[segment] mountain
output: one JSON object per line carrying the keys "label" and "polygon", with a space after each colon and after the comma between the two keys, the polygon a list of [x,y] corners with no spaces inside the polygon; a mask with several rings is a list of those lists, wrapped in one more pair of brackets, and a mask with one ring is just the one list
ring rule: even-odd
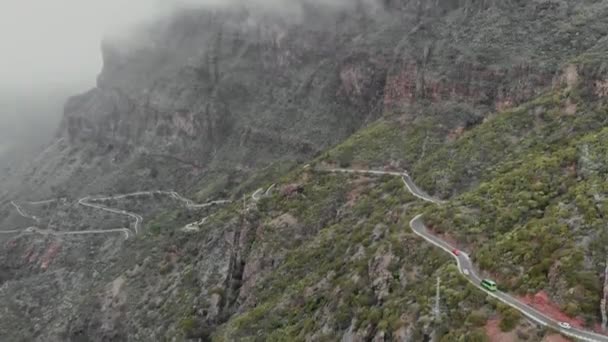
{"label": "mountain", "polygon": [[[38,192],[69,191],[78,194],[114,190],[123,192],[159,185],[178,188],[218,182],[223,186],[231,186],[252,171],[276,161],[307,158],[353,133],[366,122],[378,117],[383,84],[382,67],[362,48],[351,48],[349,43],[357,33],[344,28],[330,36],[326,35],[335,16],[315,11],[316,23],[294,25],[284,22],[290,18],[274,17],[266,19],[262,15],[245,11],[212,12],[199,10],[180,14],[141,31],[128,39],[105,41],[102,45],[104,67],[98,79],[97,87],[68,101],[57,140],[25,184],[34,184]],[[171,176],[177,173],[190,180],[185,182]],[[142,175],[134,183],[133,172]],[[86,172],[76,173],[79,168]],[[354,79],[349,79],[352,70]]]}
{"label": "mountain", "polygon": [[[2,340],[49,341],[160,341],[165,340],[268,341],[482,341],[487,340],[550,341],[555,333],[521,317],[523,313],[493,298],[468,281],[451,257],[413,232],[409,224],[419,214],[430,232],[468,254],[480,274],[496,280],[500,289],[559,321],[566,320],[584,331],[599,333],[605,320],[606,240],[605,230],[606,56],[608,48],[605,1],[359,1],[340,7],[303,2],[294,13],[253,8],[192,9],[148,25],[126,38],[105,40],[102,46],[104,65],[95,88],[68,101],[55,139],[1,195],[4,248],[0,250],[0,298],[5,305],[0,322]],[[337,169],[382,170],[385,174],[326,172]],[[423,191],[441,199],[435,203],[424,202]],[[406,169],[417,190],[398,174]],[[231,200],[213,205],[195,205],[217,200]]]}

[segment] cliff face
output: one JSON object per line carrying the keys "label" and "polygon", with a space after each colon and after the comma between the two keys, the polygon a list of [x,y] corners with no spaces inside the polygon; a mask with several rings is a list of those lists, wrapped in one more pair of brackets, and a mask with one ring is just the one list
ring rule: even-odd
{"label": "cliff face", "polygon": [[[424,188],[445,195],[469,186],[499,159],[501,142],[519,154],[526,147],[513,143],[532,135],[530,119],[498,138],[491,116],[572,82],[595,102],[608,91],[602,62],[608,26],[604,22],[608,9],[605,1],[457,1],[387,0],[359,1],[341,9],[305,4],[297,12],[279,13],[254,9],[194,10],[179,13],[137,30],[132,36],[105,40],[102,45],[104,66],[95,89],[69,99],[56,140],[32,163],[17,192],[3,195],[2,224],[24,228],[33,223],[17,215],[6,199],[29,200],[66,197],[65,201],[44,206],[26,205],[48,229],[61,232],[134,226],[122,216],[81,207],[76,200],[87,195],[170,189],[202,199],[223,196],[240,199],[245,191],[277,182],[279,190],[257,204],[248,199],[218,211],[192,210],[155,196],[122,199],[112,206],[141,214],[145,221],[137,238],[126,241],[120,236],[21,235],[7,240],[0,255],[0,297],[9,307],[0,323],[0,336],[7,340],[138,341],[204,337],[217,326],[216,339],[239,340],[254,336],[316,340],[422,340],[449,330],[448,339],[480,332],[460,324],[485,301],[472,295],[458,296],[469,288],[442,254],[420,246],[420,241],[402,229],[423,207],[402,190],[401,180],[344,179],[302,171],[285,175],[280,165],[307,161],[383,115],[388,120],[356,136],[325,156],[358,161],[379,167],[391,163],[411,169]],[[434,296],[435,272],[450,284],[445,306],[462,308],[462,312],[450,312],[443,326],[435,329],[425,304]],[[481,127],[473,146],[449,145],[474,125]],[[562,70],[573,59],[594,65]]]}
{"label": "cliff face", "polygon": [[[61,190],[82,194],[88,191],[126,190],[156,185],[182,187],[184,182],[159,183],[159,178],[148,179],[150,174],[168,175],[177,172],[188,177],[187,185],[211,181],[209,174],[218,169],[238,170],[243,175],[277,160],[305,159],[340,141],[383,112],[401,113],[411,118],[434,111],[444,116],[448,127],[457,127],[474,122],[496,109],[506,109],[546,90],[562,63],[593,45],[606,32],[600,19],[605,10],[600,4],[582,4],[566,1],[537,1],[529,3],[476,1],[433,4],[411,1],[360,2],[340,9],[305,5],[296,13],[265,12],[254,9],[193,10],[180,13],[138,30],[130,37],[107,39],[102,45],[104,66],[95,89],[68,100],[58,138],[62,138],[42,160],[35,162],[34,173],[25,181],[42,196]],[[450,106],[457,103],[463,109],[456,114],[450,112]],[[133,182],[132,173],[144,176]]]}
{"label": "cliff face", "polygon": [[[260,167],[277,160],[307,157],[337,142],[380,114],[387,62],[378,58],[385,46],[376,51],[353,47],[350,41],[360,34],[355,31],[333,32],[330,23],[337,15],[315,11],[299,24],[293,24],[277,14],[264,17],[262,13],[227,11],[214,12],[198,11],[178,14],[154,27],[143,29],[128,40],[106,40],[103,45],[104,67],[95,89],[70,99],[67,104],[59,138],[70,153],[104,156],[100,163],[112,161],[115,171],[144,158],[149,166],[169,161],[186,169],[200,179],[200,171],[221,167],[247,169]],[[82,167],[90,168],[95,165],[78,160]]]}

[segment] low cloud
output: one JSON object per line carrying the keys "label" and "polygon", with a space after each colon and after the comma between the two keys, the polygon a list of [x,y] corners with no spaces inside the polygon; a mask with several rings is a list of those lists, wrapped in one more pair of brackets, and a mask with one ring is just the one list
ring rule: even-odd
{"label": "low cloud", "polygon": [[124,32],[137,23],[171,13],[175,8],[196,6],[223,8],[237,5],[274,11],[278,13],[299,13],[303,2],[309,5],[323,5],[333,9],[351,5],[359,1],[366,1],[371,4],[377,0],[173,0],[67,0],[43,1],[4,0],[0,8],[0,40],[3,44],[0,62],[0,89],[13,87],[23,88],[78,84],[93,85],[101,66],[100,42],[104,35]]}
{"label": "low cloud", "polygon": [[122,30],[136,22],[158,14],[164,6],[154,4],[154,0],[67,0],[43,1],[4,0],[0,8],[0,40],[3,44],[0,62],[0,88],[23,87],[38,87],[85,83],[92,85],[100,67],[99,44],[105,32]]}

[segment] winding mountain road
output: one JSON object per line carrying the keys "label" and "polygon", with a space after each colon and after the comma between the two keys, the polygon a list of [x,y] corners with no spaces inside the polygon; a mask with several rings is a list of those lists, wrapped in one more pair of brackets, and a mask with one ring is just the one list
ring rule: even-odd
{"label": "winding mountain road", "polygon": [[492,292],[487,290],[480,285],[482,279],[478,274],[474,267],[473,263],[467,253],[460,251],[459,255],[454,255],[451,251],[456,249],[443,240],[442,240],[428,231],[422,220],[422,215],[418,215],[410,221],[410,226],[414,233],[421,237],[430,243],[442,249],[456,259],[458,266],[459,272],[466,278],[476,287],[494,298],[511,307],[538,324],[550,328],[570,337],[585,341],[608,341],[608,337],[578,328],[573,327],[569,329],[565,329],[559,326],[558,321],[544,314],[514,297],[501,291]]}
{"label": "winding mountain road", "polygon": [[[447,242],[429,232],[422,219],[422,215],[418,215],[409,222],[410,227],[414,233],[435,246],[443,250],[456,259],[459,272],[477,288],[490,296],[515,309],[528,318],[540,325],[558,331],[564,335],[584,341],[595,342],[608,342],[608,336],[602,335],[575,327],[565,329],[559,326],[558,321],[542,313],[512,296],[501,291],[492,292],[487,290],[480,285],[482,280],[467,253],[461,251],[458,256],[453,253],[454,247]],[[197,204],[173,191],[146,191],[114,196],[92,198],[89,196],[82,198],[78,201],[80,205],[116,214],[125,215],[135,220],[134,227],[135,234],[137,234],[144,219],[141,215],[123,210],[110,208],[90,201],[104,201],[144,195],[162,194],[170,196],[177,200],[184,202],[188,208],[201,208],[221,204],[232,203],[228,199],[201,204]],[[339,173],[382,175],[398,176],[402,179],[405,187],[412,195],[422,200],[440,205],[446,202],[432,197],[417,187],[407,172],[345,169],[320,169],[316,171]],[[132,231],[127,228],[66,232],[60,232],[40,229],[36,227],[30,227],[26,229],[1,231],[0,234],[12,234],[21,233],[51,235],[58,236],[123,233],[128,240]],[[262,196],[268,196],[274,184],[265,191],[261,188],[255,191],[251,196],[254,201],[259,201]],[[28,215],[16,202],[10,202],[21,216],[40,222],[36,216]],[[205,223],[205,218],[197,223]],[[36,203],[46,203],[50,201],[41,201]]]}
{"label": "winding mountain road", "polygon": [[[43,229],[33,226],[23,229],[17,229],[0,231],[0,235],[9,234],[32,234],[49,235],[58,236],[81,235],[106,234],[117,233],[121,233],[125,234],[125,238],[128,239],[132,233],[130,229],[126,228],[121,228],[97,230],[73,231],[68,231],[66,232]],[[12,201],[11,203],[16,209],[19,215],[23,217],[33,219],[39,222],[39,219],[35,216],[27,214],[19,205]],[[27,202],[35,205],[38,204],[50,203],[56,200],[47,200],[49,201]],[[80,203],[89,206],[91,205]]]}
{"label": "winding mountain road", "polygon": [[391,171],[369,170],[348,169],[342,168],[333,168],[329,169],[317,169],[317,171],[325,172],[340,173],[358,174],[383,175],[387,175],[401,177],[405,186],[410,193],[414,196],[420,199],[425,201],[434,203],[439,204],[445,203],[445,201],[433,198],[425,192],[419,188],[417,186],[406,171],[401,172]]}
{"label": "winding mountain road", "polygon": [[[455,248],[445,241],[429,232],[422,219],[422,215],[418,215],[409,222],[410,227],[414,233],[430,243],[443,250],[456,259],[459,272],[477,288],[490,296],[515,309],[531,320],[542,326],[558,331],[562,334],[582,341],[597,342],[608,342],[608,336],[598,334],[581,328],[573,327],[569,329],[565,329],[560,326],[558,321],[544,314],[514,297],[501,291],[492,292],[485,289],[480,284],[482,280],[467,253],[460,251],[459,255],[456,255],[452,252]],[[407,172],[390,172],[369,170],[335,169],[318,169],[317,171],[344,173],[352,173],[382,175],[391,175],[401,177],[407,190],[414,196],[425,201],[437,204],[441,204],[446,202],[433,198],[416,186]]]}
{"label": "winding mountain road", "polygon": [[[143,221],[143,217],[139,214],[119,209],[112,208],[93,202],[98,201],[104,201],[120,199],[139,196],[151,196],[155,194],[167,195],[186,204],[186,208],[197,209],[218,205],[232,203],[230,200],[218,200],[200,204],[196,203],[189,199],[185,198],[175,191],[143,191],[126,194],[102,197],[95,197],[87,196],[79,200],[77,204],[87,207],[112,213],[127,216],[135,220],[133,228],[135,234],[139,234],[139,229]],[[63,232],[46,229],[41,229],[37,227],[29,227],[25,229],[19,229],[0,231],[0,235],[9,234],[35,234],[59,236],[80,235],[107,234],[124,233],[127,240],[134,233],[128,228],[121,228]],[[27,214],[20,205],[11,200],[11,205],[15,208],[19,215],[26,218],[31,219],[39,223],[40,219],[35,216]],[[58,201],[56,199],[55,199],[26,203],[33,205],[46,204]],[[198,223],[203,223],[207,220],[205,218]]]}
{"label": "winding mountain road", "polygon": [[138,234],[140,226],[143,221],[143,217],[138,214],[124,210],[115,209],[94,203],[91,201],[104,201],[120,199],[139,196],[151,196],[156,194],[167,195],[177,200],[185,203],[186,207],[198,209],[218,205],[231,203],[231,200],[221,200],[200,204],[194,203],[192,200],[185,198],[175,191],[162,191],[159,190],[155,191],[146,191],[112,196],[92,198],[88,196],[79,200],[78,204],[85,206],[117,214],[129,216],[135,220],[134,227],[135,234]]}

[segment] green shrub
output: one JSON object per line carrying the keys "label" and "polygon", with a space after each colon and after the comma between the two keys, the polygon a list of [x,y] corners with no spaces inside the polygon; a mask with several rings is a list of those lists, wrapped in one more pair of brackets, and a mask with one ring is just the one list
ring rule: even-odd
{"label": "green shrub", "polygon": [[162,262],[159,266],[159,272],[161,275],[165,275],[169,273],[173,270],[173,264],[169,262]]}
{"label": "green shrub", "polygon": [[345,147],[341,152],[338,158],[338,162],[340,167],[345,168],[349,167],[351,164],[353,160],[354,156],[354,152],[353,148],[349,146],[350,147]]}
{"label": "green shrub", "polygon": [[480,329],[477,329],[468,334],[467,338],[464,340],[467,342],[486,342],[490,341],[484,330]]}
{"label": "green shrub", "polygon": [[472,311],[469,315],[466,320],[467,323],[477,327],[482,326],[486,323],[487,319],[487,318],[486,314],[480,311]]}
{"label": "green shrub", "polygon": [[500,328],[503,332],[507,332],[513,330],[518,323],[521,317],[520,313],[516,310],[510,307],[506,309],[503,309],[501,313],[502,317],[500,324]]}
{"label": "green shrub", "polygon": [[343,330],[349,327],[351,323],[353,317],[352,312],[350,307],[346,305],[341,305],[338,309],[334,317],[335,317],[335,323],[337,328],[341,330]]}
{"label": "green shrub", "polygon": [[187,335],[191,333],[191,332],[195,330],[197,324],[195,319],[191,317],[187,317],[187,318],[182,319],[179,324],[180,328],[185,335]]}

